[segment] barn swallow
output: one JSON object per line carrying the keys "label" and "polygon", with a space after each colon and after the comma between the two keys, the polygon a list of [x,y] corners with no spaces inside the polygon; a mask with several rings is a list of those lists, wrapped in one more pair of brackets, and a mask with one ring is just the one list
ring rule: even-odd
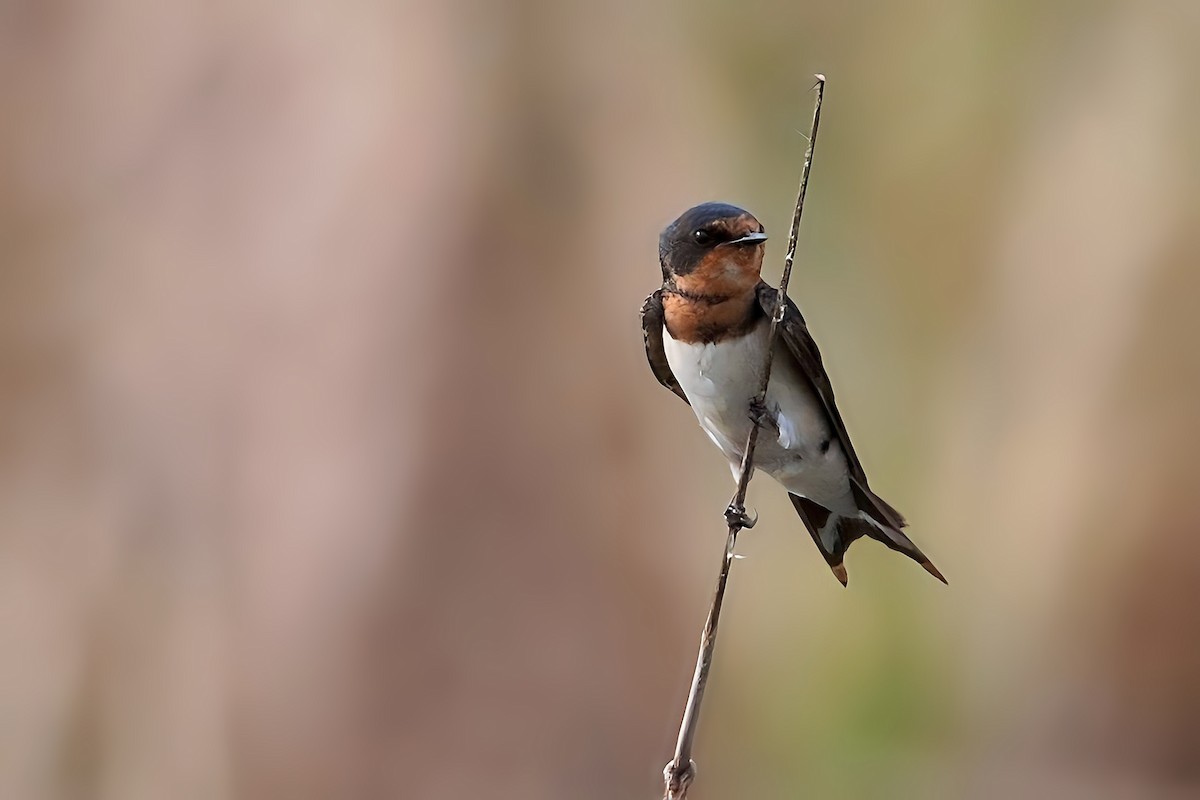
{"label": "barn swallow", "polygon": [[848,584],[844,556],[851,543],[865,535],[912,559],[945,584],[943,575],[901,530],[906,524],[902,515],[869,488],[867,478],[835,403],[833,391],[815,343],[797,306],[788,298],[775,342],[772,371],[764,404],[752,408],[763,373],[770,323],[778,292],[760,278],[767,236],[761,223],[746,210],[727,204],[706,202],[687,211],[663,230],[658,244],[663,285],[646,299],[641,314],[647,358],[657,380],[691,406],[704,431],[726,458],[737,481],[750,426],[762,425],[753,464],[783,486],[811,537],[840,583]]}

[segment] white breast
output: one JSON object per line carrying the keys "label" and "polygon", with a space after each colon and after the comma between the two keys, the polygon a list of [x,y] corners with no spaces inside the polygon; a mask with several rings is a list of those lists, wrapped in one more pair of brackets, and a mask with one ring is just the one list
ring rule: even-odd
{"label": "white breast", "polygon": [[[845,457],[835,440],[823,450],[821,445],[830,441],[832,433],[825,409],[783,345],[778,342],[766,402],[779,433],[772,437],[761,433],[754,463],[794,493],[803,494],[834,509],[849,500]],[[769,324],[763,323],[746,335],[712,344],[678,342],[664,330],[663,342],[666,359],[705,431],[730,462],[735,474],[750,430],[749,405],[761,379]]]}
{"label": "white breast", "polygon": [[754,332],[746,336],[714,343],[689,343],[676,341],[664,330],[664,351],[671,369],[688,399],[702,427],[729,460],[740,460],[740,453],[749,429],[748,412],[749,401],[759,382],[764,359],[765,337]]}

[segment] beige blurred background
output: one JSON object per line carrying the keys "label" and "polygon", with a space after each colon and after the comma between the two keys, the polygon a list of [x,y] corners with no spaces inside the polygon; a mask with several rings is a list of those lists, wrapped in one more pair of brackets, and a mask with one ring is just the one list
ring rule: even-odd
{"label": "beige blurred background", "polygon": [[951,580],[948,588],[871,542],[852,549],[848,591],[831,577],[779,490],[760,478],[749,494],[763,521],[743,537],[696,752],[702,798],[1179,798],[1200,796],[1200,14],[1196,2],[933,3],[635,2],[78,2],[9,0],[0,9],[0,794],[18,800],[205,798],[657,798],[724,538],[720,514],[732,490],[726,468],[683,405],[655,383],[644,363],[636,310],[658,282],[656,235],[683,208],[718,198],[751,208],[773,233],[767,278],[777,280],[818,69],[830,79],[793,292],[821,342],[850,428],[876,488],[911,518],[913,535]]}

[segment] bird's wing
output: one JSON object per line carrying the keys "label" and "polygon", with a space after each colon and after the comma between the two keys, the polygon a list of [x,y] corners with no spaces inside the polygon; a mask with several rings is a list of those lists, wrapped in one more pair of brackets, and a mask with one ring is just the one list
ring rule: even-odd
{"label": "bird's wing", "polygon": [[[813,387],[825,409],[832,428],[836,434],[846,457],[852,477],[866,487],[866,477],[836,404],[833,391],[816,344],[808,330],[803,316],[791,299],[787,297],[783,318],[778,330],[779,337]],[[768,318],[773,314],[778,292],[763,281],[757,287],[758,302]]]}
{"label": "bird's wing", "polygon": [[641,311],[641,316],[647,360],[654,375],[659,382],[683,400],[689,402],[671,369],[664,350],[663,337],[664,314],[661,288],[646,298]]}
{"label": "bird's wing", "polygon": [[[907,524],[902,514],[870,489],[865,473],[836,404],[832,388],[818,349],[797,306],[787,297],[778,334],[821,400],[831,425],[837,436],[846,457],[856,501],[860,509],[879,522],[894,529],[897,537],[905,538],[898,531]],[[764,282],[760,282],[756,290],[760,306],[769,317],[773,314],[778,292]],[[885,541],[888,545],[925,563],[924,555],[919,558],[895,544]],[[931,570],[939,579],[944,580],[936,570]]]}

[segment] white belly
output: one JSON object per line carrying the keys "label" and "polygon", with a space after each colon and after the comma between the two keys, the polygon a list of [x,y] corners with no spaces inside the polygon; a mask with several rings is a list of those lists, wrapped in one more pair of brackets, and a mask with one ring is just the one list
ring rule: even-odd
{"label": "white belly", "polygon": [[[853,507],[844,457],[821,403],[782,342],[777,342],[765,405],[776,428],[763,426],[755,453],[755,466],[771,475],[789,491],[810,498],[835,511]],[[736,478],[750,429],[749,404],[761,380],[769,325],[765,320],[747,335],[713,344],[692,344],[676,341],[664,330],[664,349],[669,365],[694,410],[701,426],[729,461]]]}

